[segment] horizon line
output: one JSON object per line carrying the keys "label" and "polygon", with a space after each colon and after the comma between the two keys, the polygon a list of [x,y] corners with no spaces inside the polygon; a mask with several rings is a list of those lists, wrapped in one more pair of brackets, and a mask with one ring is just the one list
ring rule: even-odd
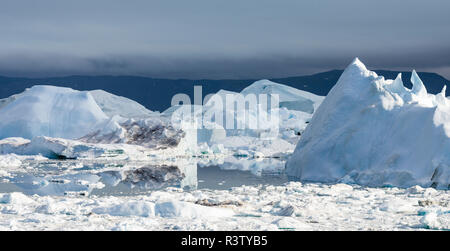
{"label": "horizon line", "polygon": [[[310,74],[279,77],[264,77],[260,78],[256,77],[252,78],[181,78],[159,77],[155,77],[143,75],[133,75],[125,74],[121,75],[103,74],[93,75],[95,74],[72,74],[57,76],[31,77],[17,76],[13,76],[6,74],[0,74],[0,78],[9,78],[28,79],[32,80],[37,79],[62,78],[77,77],[127,77],[142,78],[158,80],[189,81],[240,81],[251,80],[249,81],[257,80],[261,80],[265,79],[270,80],[283,79],[301,77],[307,77],[335,71],[343,71],[346,69],[333,69],[331,70],[323,71]],[[450,79],[448,79],[444,76],[436,72],[428,71],[417,71],[418,74],[434,74],[450,82]],[[407,70],[402,71],[386,69],[378,69],[374,70],[370,70],[375,72],[380,71],[386,71],[398,73],[410,73],[414,70],[406,71]]]}

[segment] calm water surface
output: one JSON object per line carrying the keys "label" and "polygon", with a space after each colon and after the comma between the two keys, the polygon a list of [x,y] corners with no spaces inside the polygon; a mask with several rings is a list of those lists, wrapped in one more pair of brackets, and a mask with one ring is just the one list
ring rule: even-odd
{"label": "calm water surface", "polygon": [[103,196],[119,196],[143,194],[169,187],[182,188],[186,190],[205,189],[222,190],[244,185],[280,185],[289,181],[284,173],[284,160],[265,159],[261,160],[243,159],[230,159],[216,163],[200,163],[195,160],[185,160],[172,162],[148,161],[139,162],[121,161],[79,161],[75,160],[57,161],[33,161],[25,162],[21,168],[8,171],[9,175],[5,177],[0,177],[0,193],[13,192],[21,192],[28,195],[37,194],[42,196],[47,195],[61,195],[86,196],[90,195]]}

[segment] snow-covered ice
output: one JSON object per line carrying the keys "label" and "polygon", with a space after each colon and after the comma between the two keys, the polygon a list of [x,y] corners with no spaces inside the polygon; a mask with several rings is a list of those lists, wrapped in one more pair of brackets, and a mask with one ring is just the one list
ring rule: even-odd
{"label": "snow-covered ice", "polygon": [[34,86],[18,96],[15,100],[9,103],[0,109],[0,139],[8,137],[21,137],[30,139],[36,136],[41,136],[60,137],[72,139],[82,137],[101,125],[108,118],[98,106],[90,93],[77,91],[67,88],[48,86]]}
{"label": "snow-covered ice", "polygon": [[415,185],[426,187],[448,188],[450,184],[450,103],[445,96],[445,87],[442,93],[436,95],[428,94],[425,87],[414,70],[411,79],[414,87],[410,90],[404,87],[400,75],[394,80],[387,80],[366,68],[359,60],[355,59],[347,68],[315,113],[287,164],[287,174],[302,180],[325,182],[350,182],[371,186],[390,186],[409,187]]}
{"label": "snow-covered ice", "polygon": [[[18,154],[39,154],[49,157],[49,153],[67,156],[71,154],[59,154],[63,151],[69,152],[74,149],[66,145],[75,145],[77,150],[85,153],[89,150],[91,156],[97,157],[102,154],[104,147],[98,144],[122,144],[135,145],[153,149],[176,148],[177,155],[190,155],[196,153],[198,144],[206,143],[207,147],[206,152],[225,154],[233,152],[248,151],[252,154],[262,154],[267,157],[292,152],[301,134],[324,97],[319,96],[266,80],[262,80],[254,83],[240,93],[222,90],[214,95],[221,97],[243,95],[277,94],[280,98],[280,105],[269,112],[279,114],[282,121],[274,120],[263,123],[257,128],[252,128],[249,123],[257,120],[258,113],[270,113],[259,106],[253,107],[245,114],[215,106],[211,97],[200,110],[195,106],[173,106],[162,114],[150,111],[134,101],[101,90],[87,91],[77,91],[69,88],[41,85],[34,86],[21,93],[1,100],[0,117],[0,138],[9,142],[0,144],[0,148],[3,154],[11,153]],[[244,129],[225,129],[214,123],[203,121],[204,116],[220,111],[225,116],[236,116],[239,122],[247,117]],[[176,113],[186,109],[200,112],[194,115],[198,120],[193,123],[178,117]],[[14,147],[11,142],[19,138],[23,139],[19,147]],[[196,128],[196,124],[204,124],[205,128]],[[79,158],[80,154],[72,154],[72,156]],[[280,128],[275,133],[272,128]]]}
{"label": "snow-covered ice", "polygon": [[[35,86],[19,94],[4,100],[0,112],[0,139],[11,137],[20,137],[34,141],[46,137],[68,139],[80,139],[85,142],[92,143],[118,143],[139,145],[149,148],[159,148],[176,147],[185,135],[184,131],[174,129],[168,120],[160,117],[158,113],[152,112],[134,101],[99,90],[87,92],[82,92],[66,88],[50,86]],[[34,144],[35,148],[40,146]],[[192,144],[196,144],[195,140]]]}
{"label": "snow-covered ice", "polygon": [[18,193],[8,193],[0,194],[0,230],[6,230],[134,230],[424,230],[428,229],[450,230],[450,222],[449,191],[429,188],[410,194],[408,189],[392,188],[370,188],[353,185],[332,185],[291,182],[280,186],[245,186],[220,191],[207,189],[187,191],[171,188],[151,192],[145,195],[129,196],[76,197],[70,196],[29,196]]}
{"label": "snow-covered ice", "polygon": [[300,111],[312,114],[318,108],[322,101],[323,101],[324,97],[320,96],[304,91],[291,87],[273,82],[268,80],[259,80],[242,90],[240,94],[246,95],[251,93],[256,95],[263,94],[275,94],[279,95],[280,108],[286,108],[289,110]]}
{"label": "snow-covered ice", "polygon": [[[206,143],[209,147],[217,149],[222,147],[229,152],[237,152],[251,147],[253,151],[266,152],[265,157],[278,152],[291,153],[310,120],[314,112],[325,98],[295,88],[265,80],[260,80],[250,85],[239,93],[225,90],[221,90],[207,98],[203,106],[195,105],[179,105],[173,106],[162,113],[163,117],[170,118],[174,125],[182,121],[195,118],[196,124],[201,125],[197,129],[197,140],[199,144]],[[228,109],[227,104],[230,100],[247,100],[249,94],[259,99],[259,95],[277,95],[279,100],[279,106],[273,106],[263,107],[260,103],[248,106],[244,113],[238,109]],[[233,117],[241,127],[227,128],[225,120]],[[259,118],[272,116],[279,119],[272,119],[259,124]],[[219,121],[211,119],[215,116],[224,119]],[[272,146],[267,145],[270,140],[274,142]]]}
{"label": "snow-covered ice", "polygon": [[158,116],[159,114],[158,112],[154,112],[147,109],[145,107],[138,103],[125,97],[117,96],[102,90],[88,91],[92,96],[98,105],[106,115],[110,117],[119,116],[126,118],[145,118],[151,116]]}

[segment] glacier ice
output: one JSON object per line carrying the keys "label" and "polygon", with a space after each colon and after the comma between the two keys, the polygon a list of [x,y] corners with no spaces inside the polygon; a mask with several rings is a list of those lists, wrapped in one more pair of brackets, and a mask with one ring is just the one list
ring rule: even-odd
{"label": "glacier ice", "polygon": [[89,92],[83,92],[77,91],[67,88],[48,86],[34,86],[19,95],[0,109],[0,138],[15,137],[19,137],[31,139],[36,136],[42,136],[59,137],[72,139],[82,137],[103,124],[108,118],[96,103],[92,96]]}
{"label": "glacier ice", "polygon": [[145,118],[151,116],[158,116],[160,112],[154,112],[147,109],[140,104],[130,99],[112,94],[102,90],[94,90],[89,92],[92,96],[98,105],[107,116],[110,117],[118,116],[126,118]]}
{"label": "glacier ice", "polygon": [[[48,156],[54,153],[70,152],[69,155],[80,155],[76,151],[85,153],[95,148],[94,144],[132,144],[154,149],[177,148],[181,142],[185,150],[197,142],[192,140],[193,136],[187,135],[183,128],[174,128],[169,121],[156,112],[152,112],[134,101],[99,90],[91,91],[78,91],[68,88],[39,85],[26,90],[21,93],[0,101],[0,139],[8,139],[1,144],[0,149],[2,153],[37,154]],[[94,156],[98,156],[98,151],[94,151]],[[83,146],[83,142],[92,144],[87,144]],[[78,140],[73,142],[69,140]]]}
{"label": "glacier ice", "polygon": [[450,181],[450,105],[444,93],[433,95],[427,93],[424,85],[414,70],[412,77],[413,89],[403,87],[400,74],[395,80],[387,80],[366,68],[362,62],[356,58],[346,69],[316,112],[301,138],[286,166],[286,172],[291,176],[301,180],[327,182],[347,181],[372,186],[392,186],[409,187],[415,185],[448,188]]}
{"label": "glacier ice", "polygon": [[38,85],[24,91],[23,93],[17,94],[5,99],[0,100],[0,138],[13,137],[21,137],[29,139],[38,136],[45,136],[72,139],[79,138],[96,131],[116,130],[121,128],[115,122],[129,119],[142,120],[154,116],[156,121],[160,113],[150,111],[135,101],[106,92],[102,90],[86,91],[78,91],[68,88],[52,86]]}
{"label": "glacier ice", "polygon": [[[143,146],[149,148],[159,148],[159,149],[178,146],[181,140],[186,134],[183,130],[174,128],[169,121],[163,118],[155,116],[151,118],[133,119],[126,119],[119,117],[113,117],[104,127],[82,137],[78,140],[89,143],[104,143],[113,144],[122,143]],[[197,142],[191,142],[194,144]]]}
{"label": "glacier ice", "polygon": [[[237,151],[249,147],[246,145],[236,146],[236,142],[242,142],[237,137],[250,137],[256,141],[261,140],[257,145],[263,147],[269,139],[281,141],[282,151],[291,152],[315,110],[324,98],[264,79],[254,83],[240,93],[222,90],[212,96],[223,97],[230,96],[235,99],[240,95],[278,94],[282,105],[267,112],[262,106],[252,107],[245,115],[238,110],[230,110],[223,106],[216,106],[212,98],[202,107],[191,105],[174,106],[162,113],[152,112],[134,101],[99,90],[85,92],[81,92],[66,88],[50,86],[35,86],[21,93],[0,101],[0,119],[0,138],[19,137],[30,140],[29,144],[22,144],[22,152],[37,153],[39,148],[38,142],[42,143],[41,154],[48,156],[53,152],[69,151],[74,156],[72,147],[47,151],[49,146],[56,147],[48,142],[61,142],[65,139],[76,140],[77,149],[84,153],[89,149],[95,148],[94,144],[132,144],[154,149],[176,148],[185,150],[185,154],[195,151],[197,144],[207,143],[213,152],[222,148],[224,141],[229,142],[234,139],[238,141],[227,145]],[[243,123],[244,129],[226,129],[214,121],[205,120],[210,114],[222,114],[226,117],[234,117],[238,123]],[[280,114],[281,121],[271,120],[261,124],[256,128],[251,127],[261,113],[267,117],[269,112],[273,114]],[[178,115],[185,110],[194,111],[195,122],[186,120]],[[1,146],[5,154],[9,152],[5,149],[11,146],[10,142]],[[30,116],[19,115],[21,111],[28,111]],[[87,143],[85,149],[81,149],[83,142]],[[63,141],[65,146],[71,141]],[[272,130],[279,127],[279,131]]]}
{"label": "glacier ice", "polygon": [[[319,96],[267,80],[261,80],[255,82],[243,90],[239,93],[225,90],[222,90],[206,98],[204,106],[194,105],[184,105],[172,106],[161,114],[164,117],[170,118],[174,125],[185,120],[194,119],[198,125],[197,132],[197,140],[199,144],[205,143],[211,147],[217,149],[221,144],[227,149],[234,151],[244,150],[250,148],[252,144],[260,147],[259,151],[276,153],[278,151],[292,152],[297,141],[309,122],[313,113],[320,105],[324,97]],[[244,113],[235,108],[230,109],[225,105],[229,98],[238,99],[246,97],[251,94],[258,98],[260,94],[274,95],[278,95],[279,101],[279,107],[262,107],[261,104],[255,106],[249,105],[248,109]],[[264,117],[269,117],[268,113],[279,118],[260,123],[255,128],[255,124],[261,114]],[[277,141],[277,144],[283,146],[279,149],[268,149],[267,141]],[[227,127],[227,118],[234,118],[234,128]],[[237,128],[239,122],[241,127]],[[256,150],[256,146],[251,150]]]}
{"label": "glacier ice", "polygon": [[244,95],[251,94],[275,94],[279,95],[280,100],[280,108],[286,107],[289,110],[300,111],[311,114],[316,110],[321,103],[325,97],[320,96],[304,91],[291,87],[273,82],[268,80],[260,80],[255,82],[240,92]]}

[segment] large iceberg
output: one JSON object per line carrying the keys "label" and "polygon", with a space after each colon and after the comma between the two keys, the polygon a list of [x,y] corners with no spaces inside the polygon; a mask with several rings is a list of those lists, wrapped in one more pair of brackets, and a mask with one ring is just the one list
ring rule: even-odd
{"label": "large iceberg", "polygon": [[[298,89],[266,80],[261,80],[255,82],[240,92],[221,90],[205,99],[204,105],[174,105],[162,113],[163,117],[170,118],[174,125],[188,119],[195,119],[197,127],[197,139],[199,144],[206,144],[212,147],[223,145],[226,149],[234,151],[242,150],[261,151],[278,153],[279,151],[292,152],[301,134],[306,127],[313,114],[324,98]],[[266,105],[260,100],[260,96],[278,95],[278,106],[272,105],[270,100]],[[283,145],[282,149],[272,149],[265,151],[272,140]],[[233,128],[227,127],[229,117],[234,119]],[[235,102],[235,107],[228,107],[228,102]],[[262,124],[259,118],[271,118],[266,120]],[[255,97],[255,103],[251,103],[251,96]],[[217,116],[223,119],[217,123]],[[249,146],[249,141],[256,143]],[[272,119],[273,115],[279,119]]]}
{"label": "large iceberg", "polygon": [[118,148],[133,149],[123,144],[137,146],[134,148],[141,150],[138,146],[153,150],[173,149],[177,154],[184,153],[196,147],[196,134],[190,130],[184,130],[180,127],[174,128],[169,120],[158,113],[150,111],[134,101],[99,90],[93,91],[78,91],[68,88],[38,85],[5,99],[0,100],[0,154],[12,153],[21,154],[41,154],[48,157],[64,156],[70,158],[86,158],[103,156],[105,152],[116,151],[106,144],[123,145]]}
{"label": "large iceberg", "polygon": [[400,73],[395,80],[387,80],[366,68],[359,60],[355,59],[344,72],[316,112],[301,138],[292,156],[287,163],[286,168],[287,174],[300,180],[326,182],[352,182],[372,186],[394,186],[407,187],[415,185],[448,188],[450,181],[450,102],[445,96],[445,89],[438,95],[428,94],[424,85],[414,70],[411,79],[413,89],[404,88]]}
{"label": "large iceberg", "polygon": [[99,128],[109,118],[97,104],[89,92],[82,92],[67,88],[48,86],[35,86],[22,93],[5,100],[4,104],[0,110],[0,138],[15,137],[21,137],[30,139],[36,136],[45,136],[67,138],[72,139],[81,137],[89,133],[94,129]]}
{"label": "large iceberg", "polygon": [[11,137],[21,137],[30,139],[36,136],[46,136],[73,139],[81,137],[100,129],[105,131],[105,126],[111,126],[109,119],[114,117],[142,119],[150,117],[155,117],[159,116],[159,112],[152,112],[133,100],[111,94],[102,90],[86,91],[77,91],[69,88],[41,85],[37,85],[20,93],[4,99],[0,99],[0,138]]}

